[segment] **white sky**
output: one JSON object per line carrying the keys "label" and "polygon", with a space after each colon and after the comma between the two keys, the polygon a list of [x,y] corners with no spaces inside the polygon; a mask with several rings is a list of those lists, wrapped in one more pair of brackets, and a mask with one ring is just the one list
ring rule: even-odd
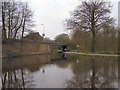
{"label": "white sky", "polygon": [[[50,39],[54,39],[56,35],[58,35],[62,33],[66,33],[69,34],[69,31],[67,30],[65,30],[64,22],[63,22],[65,19],[70,17],[70,11],[73,11],[75,8],[80,2],[79,0],[26,0],[29,4],[30,8],[34,11],[34,15],[33,18],[35,22],[35,23],[37,26],[33,28],[35,32],[36,31],[39,32],[42,36],[43,30],[43,26],[40,24],[44,24],[45,26],[45,35],[46,33],[45,37],[49,37]],[[120,0],[111,0],[112,1],[113,7],[112,12],[112,16],[117,19],[118,15],[118,1],[120,1]],[[111,1],[109,0],[107,0],[109,1]]]}

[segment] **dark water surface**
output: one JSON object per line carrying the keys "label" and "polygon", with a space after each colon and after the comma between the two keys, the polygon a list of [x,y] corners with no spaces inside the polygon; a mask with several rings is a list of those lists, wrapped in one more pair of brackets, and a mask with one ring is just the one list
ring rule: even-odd
{"label": "dark water surface", "polygon": [[27,56],[19,58],[11,59],[7,60],[3,60],[2,67],[3,71],[2,69],[3,74],[2,74],[0,82],[2,83],[2,87],[7,88],[96,88],[94,87],[101,88],[118,88],[118,58],[104,57],[92,57],[73,55],[54,54],[50,54],[48,55],[41,55]]}

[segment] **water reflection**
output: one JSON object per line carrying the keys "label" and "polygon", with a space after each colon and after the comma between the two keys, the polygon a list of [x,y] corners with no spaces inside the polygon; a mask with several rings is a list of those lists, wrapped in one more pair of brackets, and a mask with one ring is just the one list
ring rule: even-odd
{"label": "water reflection", "polygon": [[[45,64],[51,61],[50,60],[51,55],[47,55],[41,56],[41,55],[39,56],[37,55],[35,56],[24,57],[12,59],[3,60],[3,63],[2,70],[3,68],[2,72],[3,70],[2,80],[2,84],[3,88],[13,88],[11,87],[20,88],[30,87],[34,86],[32,84],[33,81],[32,74],[34,72],[40,71],[38,70]],[[43,74],[45,72],[44,68],[43,70]]]}
{"label": "water reflection", "polygon": [[63,59],[67,59],[67,57],[66,53],[63,53]]}
{"label": "water reflection", "polygon": [[34,88],[78,88],[117,88],[118,86],[118,63],[117,59],[119,58],[114,58],[92,57],[80,56],[76,55],[56,54],[50,54],[46,55],[40,55],[30,56],[12,59],[7,60],[3,60],[3,65],[2,69],[3,73],[1,77],[2,87],[5,88],[25,88],[29,87]]}
{"label": "water reflection", "polygon": [[21,70],[11,71],[10,71],[3,73],[2,78],[1,76],[2,82],[2,88],[23,88],[32,86],[32,81],[33,83],[32,77],[30,77],[28,73],[27,75],[26,72],[24,70],[20,69]]}
{"label": "water reflection", "polygon": [[91,88],[96,88],[95,83],[95,60],[92,58],[90,61],[92,74],[91,79]]}
{"label": "water reflection", "polygon": [[70,88],[77,88],[75,87],[80,88],[118,88],[118,65],[117,58],[91,58],[83,57],[79,57],[79,62],[76,62],[72,63],[72,69],[75,74],[75,76],[71,78],[73,79],[67,81],[67,87]]}

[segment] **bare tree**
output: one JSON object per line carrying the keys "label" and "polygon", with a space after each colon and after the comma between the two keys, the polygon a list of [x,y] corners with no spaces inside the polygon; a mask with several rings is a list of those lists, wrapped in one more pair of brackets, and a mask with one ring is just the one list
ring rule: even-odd
{"label": "bare tree", "polygon": [[22,39],[23,37],[23,35],[25,31],[27,31],[27,33],[29,28],[31,31],[31,27],[29,26],[33,26],[32,17],[33,12],[31,10],[28,6],[27,3],[19,2],[11,1],[9,2],[2,2],[2,29],[3,37],[6,38],[11,38],[16,39],[16,37],[21,35]]}
{"label": "bare tree", "polygon": [[[15,39],[17,35],[18,31],[21,31],[21,29],[23,21],[23,15],[22,11],[23,3],[19,2],[20,3],[13,2],[12,6],[12,10],[11,15],[12,13],[11,22],[12,20],[11,25],[12,26],[11,33],[11,38],[14,38]],[[16,13],[16,14],[13,13],[17,12]]]}
{"label": "bare tree", "polygon": [[2,19],[3,33],[3,37],[8,38],[13,38],[14,35],[16,30],[19,29],[20,29],[21,25],[22,24],[18,24],[20,23],[20,18],[21,20],[20,15],[20,7],[21,9],[20,5],[21,7],[20,3],[22,2],[16,2],[12,1],[10,2],[2,2]]}
{"label": "bare tree", "polygon": [[30,28],[34,26],[32,19],[33,13],[28,6],[28,4],[26,2],[23,6],[23,10],[22,11],[23,15],[23,19],[22,30],[22,34],[21,41],[21,45],[22,47],[22,43],[25,30],[27,31],[31,31]]}
{"label": "bare tree", "polygon": [[114,21],[116,21],[112,18],[110,16],[111,10],[110,12],[111,7],[111,3],[109,2],[104,2],[100,0],[96,1],[97,0],[90,2],[81,2],[83,3],[80,5],[71,13],[71,17],[65,21],[67,21],[67,29],[77,30],[76,29],[82,30],[89,31],[92,36],[91,47],[91,52],[94,52],[95,50],[95,37],[96,33],[100,30],[105,30],[104,28],[104,24],[107,24],[107,26],[114,26]]}

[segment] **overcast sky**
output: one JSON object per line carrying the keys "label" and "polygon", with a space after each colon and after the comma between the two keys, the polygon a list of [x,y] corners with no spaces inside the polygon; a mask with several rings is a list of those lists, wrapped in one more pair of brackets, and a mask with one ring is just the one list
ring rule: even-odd
{"label": "overcast sky", "polygon": [[[43,30],[43,26],[40,24],[44,24],[45,26],[45,37],[49,37],[50,39],[54,39],[56,35],[58,35],[62,33],[66,33],[69,34],[69,31],[67,30],[65,30],[64,21],[65,19],[70,17],[70,11],[73,11],[75,8],[80,2],[79,0],[26,0],[28,3],[30,7],[34,12],[34,14],[33,18],[35,22],[36,26],[37,27],[32,28],[35,29],[33,30],[39,32],[42,36]],[[118,1],[120,0],[113,0],[113,1],[111,0],[112,1],[113,7],[112,11],[112,15],[116,20],[118,16]],[[109,0],[107,0],[109,1],[111,1]]]}

